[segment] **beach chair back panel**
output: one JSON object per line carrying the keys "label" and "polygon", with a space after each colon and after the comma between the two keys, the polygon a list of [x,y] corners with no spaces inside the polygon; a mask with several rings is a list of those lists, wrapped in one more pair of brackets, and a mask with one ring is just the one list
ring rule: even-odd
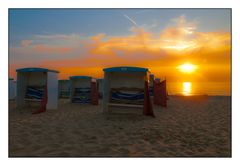
{"label": "beach chair back panel", "polygon": [[122,88],[120,87],[132,88],[132,87],[144,89],[144,81],[145,73],[140,72],[137,72],[133,73],[109,73],[109,78],[110,88]]}
{"label": "beach chair back panel", "polygon": [[58,84],[59,90],[59,97],[62,98],[69,98],[70,96],[70,81],[68,80],[64,81],[59,81],[59,86]]}
{"label": "beach chair back panel", "polygon": [[27,82],[28,86],[45,86],[47,81],[47,73],[43,72],[31,72],[26,74],[27,76],[27,80],[28,80]]}
{"label": "beach chair back panel", "polygon": [[155,81],[154,84],[154,104],[159,105],[165,107],[167,107],[167,93],[166,84],[166,80],[165,80],[161,82],[159,82]]}
{"label": "beach chair back panel", "polygon": [[85,88],[89,87],[90,89],[91,85],[91,79],[77,79],[72,81],[72,86],[75,88]]}

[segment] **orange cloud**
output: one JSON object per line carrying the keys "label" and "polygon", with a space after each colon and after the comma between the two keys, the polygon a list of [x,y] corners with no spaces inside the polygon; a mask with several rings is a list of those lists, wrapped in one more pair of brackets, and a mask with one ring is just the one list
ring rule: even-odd
{"label": "orange cloud", "polygon": [[[182,35],[177,36],[177,38],[169,37],[168,33],[173,30],[173,26],[170,29],[166,28],[161,34],[159,38],[153,37],[153,34],[140,29],[138,32],[133,35],[120,37],[112,37],[105,41],[99,40],[93,44],[90,48],[91,58],[101,59],[105,60],[106,59],[112,58],[116,60],[121,59],[120,57],[123,57],[128,60],[134,60],[134,63],[141,60],[148,61],[153,59],[157,59],[161,60],[165,58],[172,60],[178,56],[187,56],[198,57],[197,54],[207,54],[208,56],[212,56],[208,54],[211,53],[218,52],[222,50],[230,53],[230,34],[226,32],[194,32],[190,34],[188,33],[177,32],[178,31],[183,31],[182,26],[181,28],[177,27],[174,31]],[[162,33],[168,34],[166,35]]]}
{"label": "orange cloud", "polygon": [[107,35],[101,33],[97,35],[90,38],[94,41],[99,41]]}

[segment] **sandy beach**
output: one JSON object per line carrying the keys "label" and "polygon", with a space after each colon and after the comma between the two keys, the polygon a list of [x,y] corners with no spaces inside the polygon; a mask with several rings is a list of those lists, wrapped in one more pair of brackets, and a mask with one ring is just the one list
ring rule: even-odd
{"label": "sandy beach", "polygon": [[159,106],[154,106],[155,118],[142,115],[142,110],[138,109],[134,110],[125,108],[123,109],[114,108],[111,114],[103,114],[101,102],[98,106],[78,104],[73,104],[64,99],[60,100],[58,110],[49,110],[44,113],[32,116],[31,112],[35,108],[30,108],[18,110],[14,101],[10,101],[9,108],[9,157],[25,156],[56,157],[64,156],[77,157],[143,157],[231,157],[231,98],[227,97],[193,96],[189,97],[177,96],[170,96],[168,102],[168,107],[164,108]]}

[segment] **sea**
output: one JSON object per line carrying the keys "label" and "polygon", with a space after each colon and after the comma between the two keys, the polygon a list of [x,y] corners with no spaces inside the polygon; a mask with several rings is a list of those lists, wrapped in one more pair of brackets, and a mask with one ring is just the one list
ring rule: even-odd
{"label": "sea", "polygon": [[195,95],[200,95],[219,96],[231,96],[231,82],[167,82],[167,91],[169,95],[182,95],[186,96]]}

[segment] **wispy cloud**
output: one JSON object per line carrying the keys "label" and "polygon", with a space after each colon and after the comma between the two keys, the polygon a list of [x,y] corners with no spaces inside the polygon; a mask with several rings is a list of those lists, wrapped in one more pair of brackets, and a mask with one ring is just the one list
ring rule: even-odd
{"label": "wispy cloud", "polygon": [[72,33],[74,34],[37,34],[33,36],[35,40],[36,39],[49,40],[71,40],[78,39],[80,38],[80,34],[76,34]]}

